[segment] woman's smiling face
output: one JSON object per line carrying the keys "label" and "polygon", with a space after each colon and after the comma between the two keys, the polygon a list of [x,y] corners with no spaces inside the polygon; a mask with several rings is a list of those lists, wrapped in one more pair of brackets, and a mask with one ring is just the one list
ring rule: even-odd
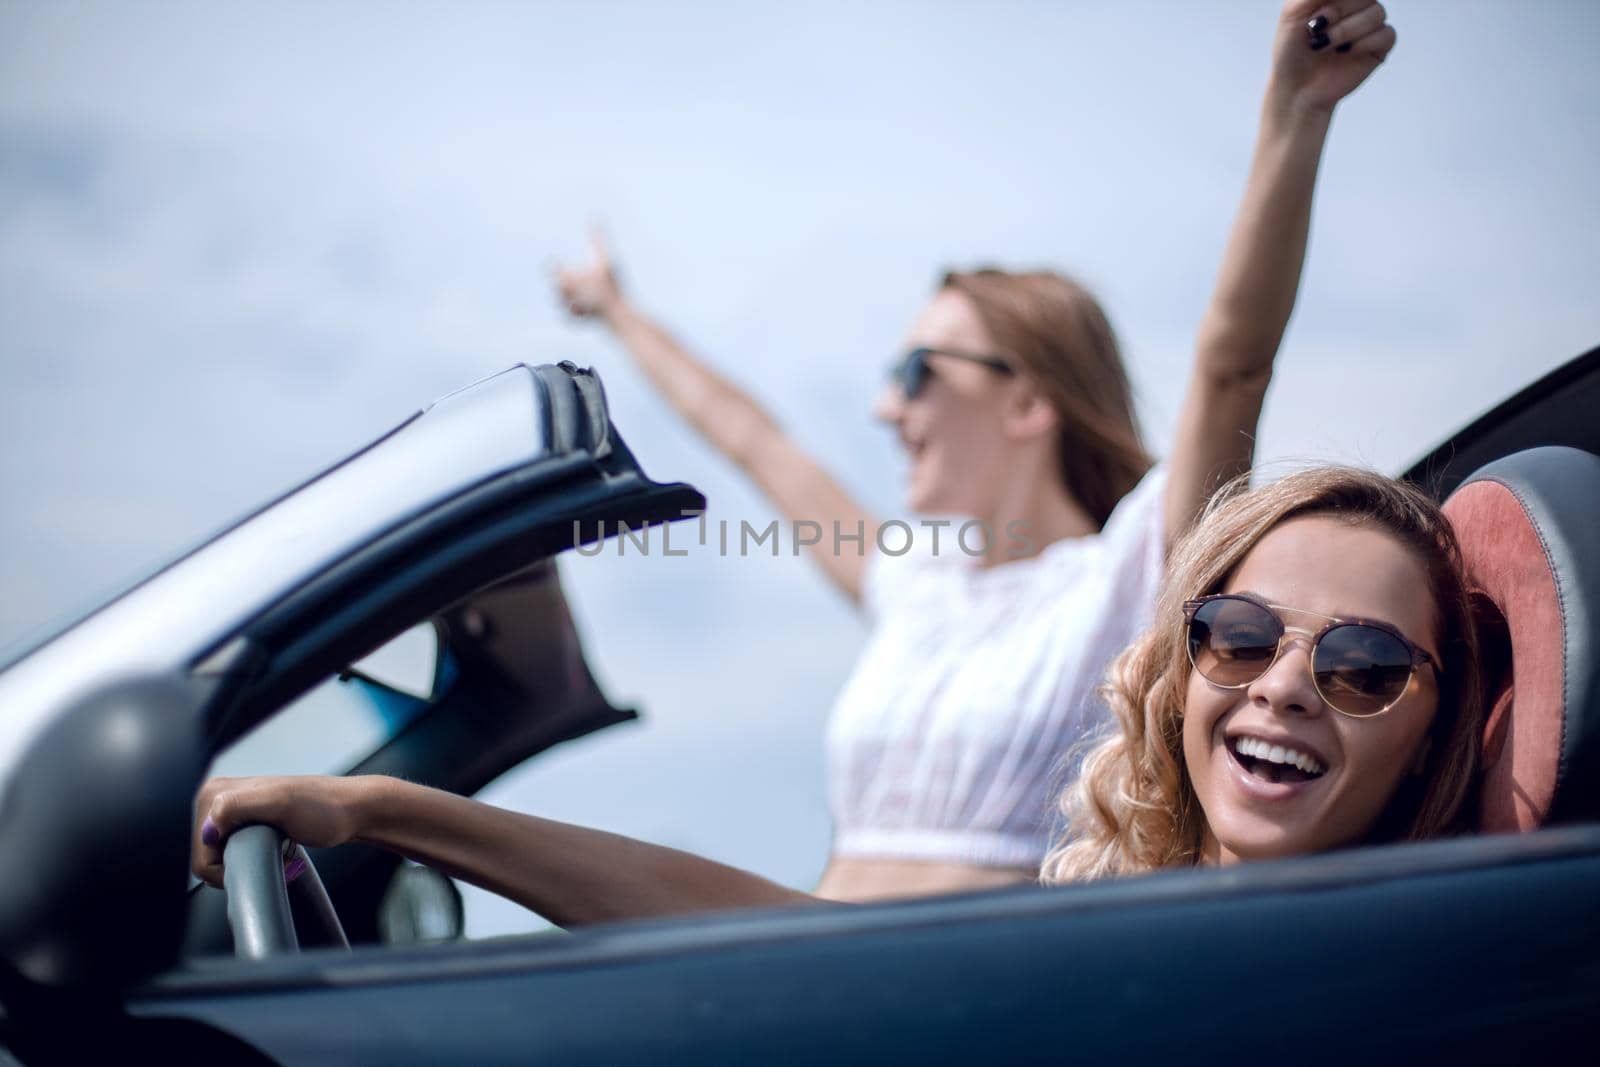
{"label": "woman's smiling face", "polygon": [[[1242,689],[1223,689],[1192,671],[1187,685],[1183,729],[1184,760],[1208,826],[1202,852],[1211,863],[1304,854],[1358,843],[1370,833],[1406,775],[1416,766],[1437,706],[1437,676],[1426,666],[1415,671],[1403,695],[1381,715],[1357,719],[1336,712],[1323,701],[1311,676],[1310,638],[1296,632],[1286,637],[1280,655],[1267,672]],[[1438,659],[1436,609],[1425,566],[1412,552],[1379,529],[1315,514],[1286,521],[1264,535],[1219,591],[1249,593],[1269,603],[1316,614],[1281,613],[1289,626],[1318,631],[1325,616],[1386,621]],[[1274,746],[1286,750],[1272,757],[1311,769],[1280,771],[1261,758]]]}

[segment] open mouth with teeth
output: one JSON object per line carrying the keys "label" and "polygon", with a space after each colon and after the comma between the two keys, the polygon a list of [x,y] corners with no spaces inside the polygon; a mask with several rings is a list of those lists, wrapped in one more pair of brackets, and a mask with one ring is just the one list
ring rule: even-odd
{"label": "open mouth with teeth", "polygon": [[1249,736],[1228,738],[1226,743],[1230,754],[1251,775],[1269,783],[1293,783],[1310,781],[1322,776],[1327,767],[1310,754],[1292,747],[1274,744]]}

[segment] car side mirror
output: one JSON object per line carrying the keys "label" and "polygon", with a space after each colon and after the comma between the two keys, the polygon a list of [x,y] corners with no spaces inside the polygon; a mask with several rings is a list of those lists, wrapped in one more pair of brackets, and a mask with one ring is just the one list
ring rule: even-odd
{"label": "car side mirror", "polygon": [[414,864],[402,864],[397,870],[381,901],[377,918],[380,933],[385,944],[406,944],[460,939],[464,930],[464,909],[460,891],[451,879],[435,869]]}
{"label": "car side mirror", "polygon": [[0,853],[13,876],[0,880],[0,957],[28,981],[47,987],[120,988],[168,967],[177,957],[184,927],[193,800],[206,766],[200,712],[214,684],[158,675],[116,682],[74,701],[28,747],[0,795]]}

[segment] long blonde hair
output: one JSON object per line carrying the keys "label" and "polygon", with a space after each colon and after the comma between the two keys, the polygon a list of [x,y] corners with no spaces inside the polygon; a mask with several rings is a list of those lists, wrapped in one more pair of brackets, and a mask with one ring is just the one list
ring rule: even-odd
{"label": "long blonde hair", "polygon": [[1359,468],[1325,467],[1299,472],[1252,490],[1243,477],[1220,490],[1192,531],[1173,550],[1153,625],[1112,663],[1103,691],[1119,730],[1090,749],[1061,801],[1067,831],[1045,858],[1040,878],[1049,883],[1140,873],[1197,863],[1206,824],[1184,762],[1182,743],[1184,697],[1191,668],[1185,649],[1182,605],[1189,599],[1216,592],[1266,533],[1289,518],[1318,513],[1384,531],[1412,550],[1427,569],[1443,668],[1424,775],[1401,786],[1372,833],[1372,840],[1422,839],[1461,831],[1477,769],[1484,701],[1472,600],[1464,580],[1456,537],[1435,503],[1416,487]]}

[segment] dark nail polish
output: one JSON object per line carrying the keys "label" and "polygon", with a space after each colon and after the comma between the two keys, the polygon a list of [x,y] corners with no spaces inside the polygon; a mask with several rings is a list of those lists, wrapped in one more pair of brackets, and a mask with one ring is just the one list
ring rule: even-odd
{"label": "dark nail polish", "polygon": [[1307,33],[1313,38],[1324,33],[1329,24],[1327,17],[1320,14],[1307,21]]}
{"label": "dark nail polish", "polygon": [[218,828],[211,817],[207,816],[202,823],[200,834],[202,842],[207,845],[216,845],[220,838],[220,833]]}
{"label": "dark nail polish", "polygon": [[1336,53],[1344,54],[1350,52],[1352,49],[1352,42],[1345,42],[1335,48]]}
{"label": "dark nail polish", "polygon": [[1331,42],[1329,37],[1324,33],[1320,33],[1313,36],[1310,40],[1309,45],[1311,50],[1315,51],[1319,51],[1327,47]]}
{"label": "dark nail polish", "polygon": [[308,866],[307,862],[304,858],[297,855],[284,866],[284,880],[286,884],[291,883],[304,874]]}

